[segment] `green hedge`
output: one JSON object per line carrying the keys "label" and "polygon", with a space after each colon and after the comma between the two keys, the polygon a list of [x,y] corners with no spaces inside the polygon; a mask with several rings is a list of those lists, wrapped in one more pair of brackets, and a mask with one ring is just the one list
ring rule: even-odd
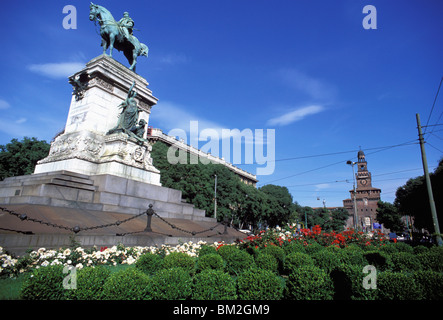
{"label": "green hedge", "polygon": [[224,268],[224,263],[223,258],[219,255],[215,253],[210,253],[206,254],[202,255],[204,256],[199,256],[197,263],[197,271],[200,272],[206,270],[223,270]]}
{"label": "green hedge", "polygon": [[148,275],[152,275],[156,273],[157,271],[163,268],[163,259],[160,255],[151,253],[145,253],[139,257],[135,264],[135,267]]}
{"label": "green hedge", "polygon": [[174,268],[181,268],[191,274],[195,271],[195,266],[196,266],[194,258],[183,252],[172,252],[164,257],[163,262],[163,268],[167,269]]}
{"label": "green hedge", "polygon": [[323,270],[315,266],[306,265],[292,270],[286,284],[285,296],[287,299],[298,300],[331,300],[334,294],[333,283],[329,275]]}
{"label": "green hedge", "polygon": [[150,287],[152,299],[157,300],[182,300],[187,299],[191,296],[192,290],[192,279],[188,271],[180,267],[175,268],[159,270],[152,278]]}
{"label": "green hedge", "polygon": [[260,253],[256,255],[255,259],[255,263],[257,267],[263,269],[271,271],[275,273],[278,273],[279,268],[279,264],[277,259],[272,255],[265,253]]}
{"label": "green hedge", "polygon": [[147,300],[151,299],[150,292],[151,278],[143,272],[134,267],[131,267],[117,271],[111,274],[105,282],[103,288],[103,298],[109,300]]}
{"label": "green hedge", "polygon": [[255,265],[254,258],[249,254],[245,251],[232,246],[224,246],[219,249],[219,253],[222,257],[226,264],[225,268],[228,273],[232,275],[239,275],[243,272],[251,268]]}
{"label": "green hedge", "polygon": [[234,280],[230,275],[226,273],[221,270],[212,270],[208,269],[196,274],[193,280],[192,295],[192,299],[199,300],[233,300],[237,299],[236,284]]}
{"label": "green hedge", "polygon": [[69,299],[78,300],[101,300],[106,298],[105,294],[103,289],[106,282],[111,273],[109,269],[103,266],[99,266],[95,267],[86,267],[77,271],[76,289],[72,289],[65,291]]}
{"label": "green hedge", "polygon": [[55,265],[53,266],[48,266],[33,270],[24,282],[20,294],[20,299],[29,300],[62,300],[66,299],[65,294],[66,290],[63,285],[63,280],[68,275],[63,273],[64,266],[59,265]]}
{"label": "green hedge", "polygon": [[269,270],[261,269],[257,269],[248,270],[239,275],[237,279],[238,291],[238,298],[242,300],[277,300],[282,298],[283,292],[283,280],[273,272]]}
{"label": "green hedge", "polygon": [[415,300],[423,298],[423,294],[421,289],[416,283],[414,278],[412,274],[408,274],[400,272],[385,271],[380,273],[377,278],[377,290],[378,298],[382,300]]}
{"label": "green hedge", "polygon": [[[63,272],[64,268],[60,265],[41,267],[24,275],[25,279],[21,288],[19,298],[26,299],[60,300],[65,299],[92,300],[109,299],[123,300],[138,299],[160,299],[175,300],[179,299],[214,300],[237,299],[250,300],[281,299],[318,300],[340,299],[371,300],[377,299],[386,300],[443,300],[443,249],[438,247],[427,248],[423,246],[414,247],[404,244],[390,244],[380,249],[374,248],[361,248],[355,244],[345,248],[331,247],[325,248],[312,243],[302,247],[300,243],[294,242],[282,248],[275,246],[249,250],[241,249],[234,245],[221,246],[218,250],[210,246],[202,246],[197,259],[179,251],[164,255],[148,253],[142,255],[133,266],[120,265],[125,268],[97,266],[78,269],[76,273],[76,289],[65,289],[63,285],[70,273]],[[367,274],[363,272],[363,267],[369,264],[375,266],[377,274],[376,289],[364,289],[363,280]]]}

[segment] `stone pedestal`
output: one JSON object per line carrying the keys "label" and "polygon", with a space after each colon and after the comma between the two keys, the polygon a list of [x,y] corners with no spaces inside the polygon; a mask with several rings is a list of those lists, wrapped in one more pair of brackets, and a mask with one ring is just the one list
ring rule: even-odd
{"label": "stone pedestal", "polygon": [[136,100],[140,111],[139,120],[144,119],[147,127],[152,106],[159,100],[153,96],[151,90],[147,88],[148,82],[142,77],[106,55],[102,55],[87,63],[84,69],[70,77],[70,82],[73,86],[73,95],[64,132],[55,139],[51,145],[49,156],[38,162],[34,173],[43,173],[64,170],[89,175],[109,174],[156,185],[160,185],[160,172],[153,166],[150,154],[152,147],[146,140],[146,130],[141,140],[122,132],[108,134],[109,130],[115,128],[121,110],[119,106],[127,97],[130,88],[135,82]]}

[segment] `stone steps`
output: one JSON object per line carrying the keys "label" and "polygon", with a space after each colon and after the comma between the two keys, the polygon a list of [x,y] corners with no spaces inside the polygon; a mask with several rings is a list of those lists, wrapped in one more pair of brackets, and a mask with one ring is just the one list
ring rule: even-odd
{"label": "stone steps", "polygon": [[148,209],[149,204],[152,204],[155,211],[161,218],[176,218],[200,221],[215,222],[215,219],[206,217],[204,210],[197,209],[193,205],[182,202],[182,195],[181,191],[111,175],[99,175],[91,176],[65,171],[57,171],[50,173],[45,173],[8,178],[0,183],[0,204],[31,204],[99,211],[132,214],[138,214]]}

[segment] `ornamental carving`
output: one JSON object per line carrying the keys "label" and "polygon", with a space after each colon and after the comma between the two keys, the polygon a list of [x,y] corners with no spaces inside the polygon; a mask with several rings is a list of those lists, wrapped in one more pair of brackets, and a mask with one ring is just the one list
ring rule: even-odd
{"label": "ornamental carving", "polygon": [[89,81],[90,86],[91,85],[96,85],[107,90],[111,92],[113,92],[114,88],[113,85],[98,77],[96,77]]}

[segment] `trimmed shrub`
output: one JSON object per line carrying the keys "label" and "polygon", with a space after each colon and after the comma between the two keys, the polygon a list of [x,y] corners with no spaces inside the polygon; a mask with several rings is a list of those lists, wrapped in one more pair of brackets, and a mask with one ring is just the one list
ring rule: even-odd
{"label": "trimmed shrub", "polygon": [[401,252],[413,253],[413,247],[405,243],[401,242],[396,242],[398,243],[389,243],[381,248],[380,250],[389,254],[391,254]]}
{"label": "trimmed shrub", "polygon": [[426,246],[420,245],[413,247],[413,253],[417,255],[423,253],[428,252],[429,249]]}
{"label": "trimmed shrub", "polygon": [[193,280],[192,295],[192,299],[197,300],[233,300],[237,299],[236,288],[235,282],[229,274],[225,273],[221,270],[214,270],[206,269],[194,276]]}
{"label": "trimmed shrub", "polygon": [[284,250],[280,247],[274,245],[270,245],[260,250],[260,253],[268,254],[274,256],[277,260],[279,268],[279,270],[282,270],[283,268],[285,256],[285,254]]}
{"label": "trimmed shrub", "polygon": [[113,273],[106,280],[103,287],[103,295],[104,299],[113,300],[148,300],[151,298],[149,293],[150,289],[150,279],[148,275],[134,267],[129,267]]}
{"label": "trimmed shrub", "polygon": [[381,273],[377,277],[377,288],[378,298],[384,300],[416,300],[422,298],[422,293],[420,289],[416,284],[413,276],[405,273],[397,272],[386,271]]}
{"label": "trimmed shrub", "polygon": [[334,292],[332,280],[326,272],[318,267],[306,265],[308,266],[302,266],[292,271],[289,275],[286,285],[285,296],[287,299],[298,300],[332,300]]}
{"label": "trimmed shrub", "polygon": [[69,299],[78,300],[101,300],[105,298],[104,289],[103,291],[104,285],[111,273],[109,269],[102,266],[98,266],[94,267],[87,267],[77,270],[77,288],[74,290],[66,290],[68,295]]}
{"label": "trimmed shrub", "polygon": [[148,252],[141,255],[136,262],[135,265],[136,268],[148,275],[152,275],[159,270],[163,268],[163,258],[160,256],[156,254]]}
{"label": "trimmed shrub", "polygon": [[312,257],[315,261],[315,265],[319,267],[324,270],[328,274],[341,263],[336,253],[332,252],[328,250],[322,250],[312,254]]}
{"label": "trimmed shrub", "polygon": [[182,268],[191,274],[195,271],[195,262],[194,258],[183,252],[171,252],[170,254],[164,257],[163,262],[163,269],[178,268],[176,267]]}
{"label": "trimmed shrub", "polygon": [[212,246],[206,245],[202,245],[199,250],[198,255],[200,257],[207,254],[216,254],[217,252],[216,248]]}
{"label": "trimmed shrub", "polygon": [[324,247],[318,243],[316,242],[309,242],[304,248],[304,250],[307,254],[311,255],[315,253],[324,249]]}
{"label": "trimmed shrub", "polygon": [[416,255],[416,257],[420,263],[422,269],[426,270],[430,270],[438,272],[443,272],[443,252],[439,252],[438,250],[433,250],[431,249],[426,252]]}
{"label": "trimmed shrub", "polygon": [[368,262],[364,256],[362,250],[350,249],[344,248],[337,252],[337,256],[342,264],[351,265],[364,266],[368,264]]}
{"label": "trimmed shrub", "polygon": [[283,283],[281,278],[271,271],[263,269],[251,269],[244,272],[237,278],[238,292],[238,298],[242,300],[277,300],[281,298],[283,294]]}
{"label": "trimmed shrub", "polygon": [[226,263],[225,269],[232,275],[238,275],[254,266],[254,260],[252,256],[246,252],[237,248],[236,250],[230,250],[230,252],[224,252],[225,256],[223,258]]}
{"label": "trimmed shrub", "polygon": [[419,259],[414,255],[410,253],[404,252],[399,252],[395,253],[392,253],[390,256],[392,264],[392,269],[394,272],[409,271],[416,271],[421,269],[421,264]]}
{"label": "trimmed shrub", "polygon": [[304,246],[302,241],[298,241],[294,240],[288,244],[283,247],[284,250],[286,255],[288,255],[295,252],[300,252],[305,253],[305,246]]}
{"label": "trimmed shrub", "polygon": [[309,265],[313,266],[315,262],[314,261],[308,254],[300,252],[293,252],[286,256],[284,267],[285,272],[288,274],[292,272],[292,270],[296,269],[302,266],[306,266]]}
{"label": "trimmed shrub", "polygon": [[152,277],[151,282],[151,292],[152,299],[157,300],[181,300],[189,298],[191,296],[192,284],[192,279],[190,275],[187,271],[179,267],[174,268],[160,270]]}
{"label": "trimmed shrub", "polygon": [[372,251],[364,252],[364,257],[368,262],[368,264],[372,265],[377,268],[376,269],[380,271],[384,271],[390,269],[391,265],[391,260],[388,254],[379,250],[380,251]]}
{"label": "trimmed shrub", "polygon": [[220,255],[212,253],[207,253],[209,254],[203,254],[205,255],[199,257],[197,261],[197,271],[200,272],[204,270],[223,270],[224,268],[224,264],[223,259]]}
{"label": "trimmed shrub", "polygon": [[224,259],[228,256],[232,254],[232,253],[241,250],[235,245],[222,245],[222,246],[218,248],[217,253]]}
{"label": "trimmed shrub", "polygon": [[277,259],[272,255],[265,253],[259,253],[255,258],[255,263],[258,268],[268,270],[274,272],[274,273],[278,273],[279,265]]}
{"label": "trimmed shrub", "polygon": [[330,273],[330,276],[333,282],[334,286],[334,300],[372,300],[376,299],[377,295],[377,289],[365,289],[363,286],[363,280],[366,275],[363,271],[363,267],[360,265],[351,265],[341,264]]}
{"label": "trimmed shrub", "polygon": [[23,283],[20,293],[20,299],[29,300],[64,300],[66,291],[63,286],[63,280],[68,275],[63,273],[64,266],[60,265],[41,267],[32,271],[32,272]]}
{"label": "trimmed shrub", "polygon": [[438,272],[427,270],[425,271],[421,270],[416,272],[415,272],[413,276],[416,284],[420,289],[422,294],[422,298],[426,300],[443,300],[443,274]]}

